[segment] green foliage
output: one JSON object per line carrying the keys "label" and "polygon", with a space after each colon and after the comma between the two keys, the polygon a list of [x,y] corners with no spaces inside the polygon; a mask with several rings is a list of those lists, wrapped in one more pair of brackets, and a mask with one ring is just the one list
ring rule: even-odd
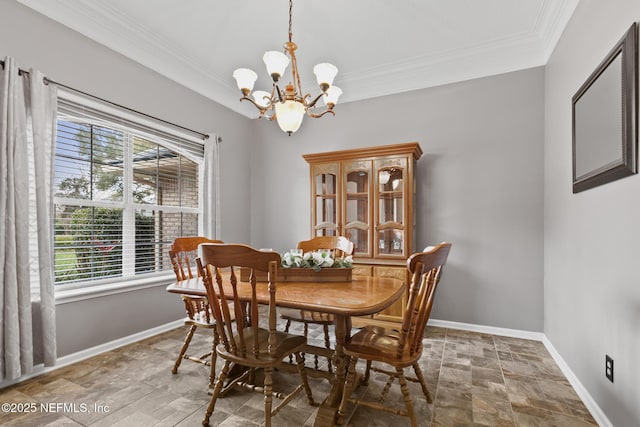
{"label": "green foliage", "polygon": [[55,237],[55,245],[57,248],[62,247],[69,247],[73,245],[74,241],[73,242],[73,238],[71,235],[61,234],[57,234]]}
{"label": "green foliage", "polygon": [[76,280],[114,276],[120,275],[122,271],[122,210],[109,208],[82,208],[74,211],[72,215],[70,230],[74,240],[77,268]]}
{"label": "green foliage", "polygon": [[58,186],[59,191],[56,195],[60,196],[73,198],[86,199],[90,198],[90,184],[87,178],[83,176],[78,177],[69,177],[62,180]]}
{"label": "green foliage", "polygon": [[[110,208],[81,208],[75,210],[71,218],[70,235],[64,235],[56,236],[56,246],[59,242],[66,246],[73,246],[73,255],[64,250],[56,252],[56,278],[58,282],[66,280],[82,280],[118,276],[122,274],[122,210]],[[155,247],[154,240],[155,217],[136,214],[135,222],[136,232],[135,267],[136,272],[151,270],[155,269],[154,260]],[[70,263],[75,263],[75,268],[70,267]]]}

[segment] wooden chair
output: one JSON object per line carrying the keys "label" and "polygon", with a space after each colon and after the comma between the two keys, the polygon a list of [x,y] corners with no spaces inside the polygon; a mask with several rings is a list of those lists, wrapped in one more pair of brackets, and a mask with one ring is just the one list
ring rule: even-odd
{"label": "wooden chair", "polygon": [[[409,292],[407,306],[400,331],[381,327],[367,326],[355,334],[345,343],[344,350],[350,361],[342,399],[338,413],[338,424],[343,424],[347,403],[351,402],[409,417],[413,427],[418,426],[408,386],[407,379],[419,383],[428,403],[433,403],[418,362],[423,350],[422,343],[424,329],[429,318],[434,299],[434,295],[451,247],[450,243],[444,242],[426,252],[416,253],[410,256],[407,262],[408,269],[412,276]],[[368,361],[363,383],[368,381],[370,369],[390,376],[377,403],[376,402],[349,399],[355,385],[357,359],[363,359]],[[400,387],[407,411],[391,408],[382,404],[395,378],[399,380]],[[417,378],[405,376],[404,368],[412,366]],[[371,361],[389,365],[392,369],[384,369],[373,367]]]}
{"label": "wooden chair", "polygon": [[[218,337],[215,327],[215,321],[212,317],[206,297],[180,295],[184,303],[187,316],[184,320],[184,324],[190,326],[171,373],[176,374],[183,359],[210,366],[209,384],[212,388],[215,378],[216,353],[214,349],[218,342]],[[197,270],[196,262],[198,245],[202,243],[224,243],[220,240],[214,240],[199,236],[194,237],[184,237],[176,238],[171,246],[169,253],[174,272],[178,281],[196,278]],[[212,330],[213,336],[212,351],[197,357],[186,354],[189,345],[198,327]]]}
{"label": "wooden chair", "polygon": [[[292,321],[300,322],[304,324],[304,336],[308,337],[308,328],[310,324],[322,325],[324,332],[325,348],[331,349],[329,328],[334,322],[334,316],[330,314],[303,310],[281,309],[280,314],[281,318],[286,319],[285,332],[289,332]],[[299,242],[296,248],[306,252],[324,249],[333,251],[335,257],[345,257],[353,254],[354,248],[354,244],[343,236],[318,236],[308,240]],[[331,358],[327,356],[328,364],[328,370],[332,373],[332,365]],[[315,369],[318,370],[318,356],[315,354]]]}
{"label": "wooden chair", "polygon": [[[239,386],[245,389],[262,392],[264,396],[265,426],[271,426],[271,418],[299,392],[304,388],[309,404],[314,404],[310,387],[308,383],[301,352],[306,345],[306,338],[298,335],[292,335],[276,330],[276,279],[281,260],[280,255],[275,252],[259,251],[246,245],[232,244],[219,245],[203,244],[201,248],[201,258],[197,259],[198,268],[207,292],[208,300],[215,318],[220,341],[216,349],[218,356],[226,360],[217,380],[202,425],[208,425],[218,397],[224,392],[223,387],[233,365],[238,365],[249,368],[242,376],[233,380],[226,387]],[[273,391],[273,371],[287,356],[295,354],[301,382],[291,393],[284,395]],[[258,304],[256,297],[256,281],[254,271],[268,272],[267,286],[269,294],[267,328],[260,327]],[[243,304],[238,295],[239,268],[250,268],[249,282],[252,297],[249,306],[249,313],[243,313]],[[255,370],[259,368],[264,370],[264,387],[258,387],[253,384]],[[273,397],[284,399],[272,410]],[[230,272],[225,272],[224,279],[221,273],[221,268],[230,268]],[[228,287],[225,293],[224,282],[228,277]],[[234,311],[236,322],[230,321]],[[233,301],[232,307],[229,300]]]}

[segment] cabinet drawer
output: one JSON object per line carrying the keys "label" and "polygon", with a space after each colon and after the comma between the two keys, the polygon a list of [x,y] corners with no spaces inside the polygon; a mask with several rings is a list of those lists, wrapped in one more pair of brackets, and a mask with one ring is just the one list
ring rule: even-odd
{"label": "cabinet drawer", "polygon": [[352,275],[368,276],[372,276],[372,266],[366,265],[353,265],[352,268]]}
{"label": "cabinet drawer", "polygon": [[386,277],[395,278],[403,281],[406,285],[407,281],[407,269],[403,267],[385,266],[374,266],[374,277]]}

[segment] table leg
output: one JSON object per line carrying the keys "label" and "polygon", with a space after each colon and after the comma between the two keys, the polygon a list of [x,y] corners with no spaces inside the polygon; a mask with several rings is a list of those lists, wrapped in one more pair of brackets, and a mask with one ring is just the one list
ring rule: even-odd
{"label": "table leg", "polygon": [[335,420],[342,396],[343,386],[345,381],[347,357],[344,353],[344,344],[350,332],[350,317],[342,315],[335,315],[335,335],[336,339],[335,352],[332,359],[335,369],[335,376],[332,382],[332,386],[329,394],[323,402],[320,407],[314,423],[314,427],[327,427],[335,425]]}

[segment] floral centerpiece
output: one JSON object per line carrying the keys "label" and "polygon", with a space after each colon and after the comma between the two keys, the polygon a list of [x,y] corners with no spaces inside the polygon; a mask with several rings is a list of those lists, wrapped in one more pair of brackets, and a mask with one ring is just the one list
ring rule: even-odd
{"label": "floral centerpiece", "polygon": [[282,255],[281,267],[286,268],[310,268],[317,272],[324,268],[351,268],[352,266],[353,259],[351,255],[341,258],[335,258],[333,252],[324,250],[310,251],[303,254],[301,250],[293,250]]}

